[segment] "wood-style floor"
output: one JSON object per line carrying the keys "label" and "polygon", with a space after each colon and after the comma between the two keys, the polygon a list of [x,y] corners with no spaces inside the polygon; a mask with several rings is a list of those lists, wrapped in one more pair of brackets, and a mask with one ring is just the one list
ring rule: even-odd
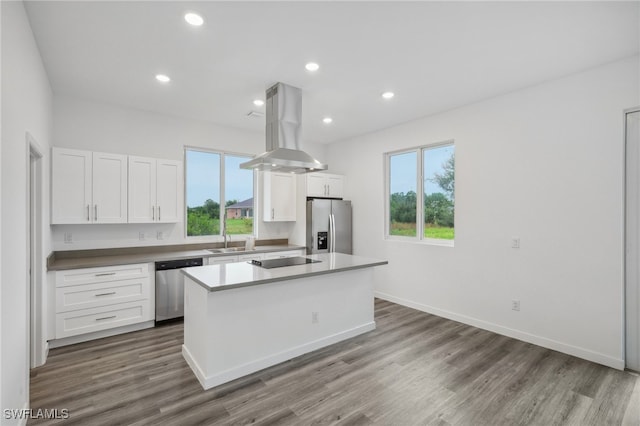
{"label": "wood-style floor", "polygon": [[[181,355],[183,332],[181,323],[174,324],[52,350],[45,365],[31,371],[31,409],[69,409],[70,419],[57,421],[65,425],[142,425],[245,424],[300,425],[321,424],[360,425],[449,425],[612,425],[640,423],[640,381],[637,376],[381,300],[375,300],[377,329],[364,335],[303,356],[207,391],[202,389]],[[51,421],[31,420],[30,424],[56,423]]]}

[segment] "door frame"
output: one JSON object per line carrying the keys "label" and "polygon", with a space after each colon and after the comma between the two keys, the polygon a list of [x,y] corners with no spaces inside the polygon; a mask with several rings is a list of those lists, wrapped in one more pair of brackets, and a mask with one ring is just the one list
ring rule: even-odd
{"label": "door frame", "polygon": [[640,112],[640,106],[632,108],[625,109],[623,113],[624,131],[623,159],[624,217],[624,274],[623,309],[623,357],[625,361],[625,368],[638,371],[640,367],[640,228],[640,136],[635,142],[635,146],[631,146],[627,135],[628,129],[627,115]]}
{"label": "door frame", "polygon": [[27,237],[27,270],[25,271],[28,285],[27,310],[27,341],[29,349],[29,364],[31,368],[44,364],[46,357],[46,350],[43,331],[44,299],[43,277],[44,273],[43,246],[43,217],[44,213],[43,196],[43,150],[40,145],[30,133],[26,131],[26,169],[27,173],[26,186],[26,198],[28,217],[26,225]]}

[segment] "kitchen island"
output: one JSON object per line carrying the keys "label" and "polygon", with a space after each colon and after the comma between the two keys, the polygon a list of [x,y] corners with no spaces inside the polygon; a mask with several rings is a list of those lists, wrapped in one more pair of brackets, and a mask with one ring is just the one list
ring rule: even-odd
{"label": "kitchen island", "polygon": [[185,277],[185,303],[183,356],[205,390],[312,351],[375,329],[373,302],[373,267],[388,264],[384,261],[337,253],[306,256],[318,262],[270,269],[246,262],[188,268],[183,270]]}

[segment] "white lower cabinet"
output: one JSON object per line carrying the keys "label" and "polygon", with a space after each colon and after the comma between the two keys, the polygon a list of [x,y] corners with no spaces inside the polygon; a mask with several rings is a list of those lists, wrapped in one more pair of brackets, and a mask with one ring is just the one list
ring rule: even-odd
{"label": "white lower cabinet", "polygon": [[289,250],[261,253],[247,253],[231,256],[210,257],[207,262],[208,265],[222,264],[255,260],[262,260],[289,257],[303,256],[306,255],[305,249],[298,249],[296,250]]}
{"label": "white lower cabinet", "polygon": [[149,300],[143,300],[134,302],[122,303],[96,308],[77,311],[66,312],[57,314],[56,323],[56,338],[64,338],[86,333],[94,332],[122,326],[129,325],[153,319]]}
{"label": "white lower cabinet", "polygon": [[224,256],[222,257],[210,257],[207,262],[208,265],[224,264],[238,262],[238,256]]}
{"label": "white lower cabinet", "polygon": [[304,256],[306,253],[304,249],[299,249],[301,250],[291,250],[287,251],[275,252],[265,253],[265,259],[273,259],[291,257]]}
{"label": "white lower cabinet", "polygon": [[265,258],[263,253],[254,253],[250,254],[239,255],[237,260],[241,262],[243,261],[258,260],[262,260]]}
{"label": "white lower cabinet", "polygon": [[138,264],[96,268],[86,268],[56,272],[55,310],[56,314],[55,338],[58,339],[154,320],[154,295],[152,290],[150,264]]}

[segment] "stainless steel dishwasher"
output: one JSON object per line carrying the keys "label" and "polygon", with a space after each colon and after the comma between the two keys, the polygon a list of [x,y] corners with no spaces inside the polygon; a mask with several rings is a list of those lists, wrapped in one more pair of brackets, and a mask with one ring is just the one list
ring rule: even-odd
{"label": "stainless steel dishwasher", "polygon": [[184,276],[179,270],[183,268],[203,265],[203,258],[192,258],[187,259],[158,262],[155,263],[156,274],[155,291],[155,307],[156,311],[155,318],[156,322],[183,317],[184,315]]}

